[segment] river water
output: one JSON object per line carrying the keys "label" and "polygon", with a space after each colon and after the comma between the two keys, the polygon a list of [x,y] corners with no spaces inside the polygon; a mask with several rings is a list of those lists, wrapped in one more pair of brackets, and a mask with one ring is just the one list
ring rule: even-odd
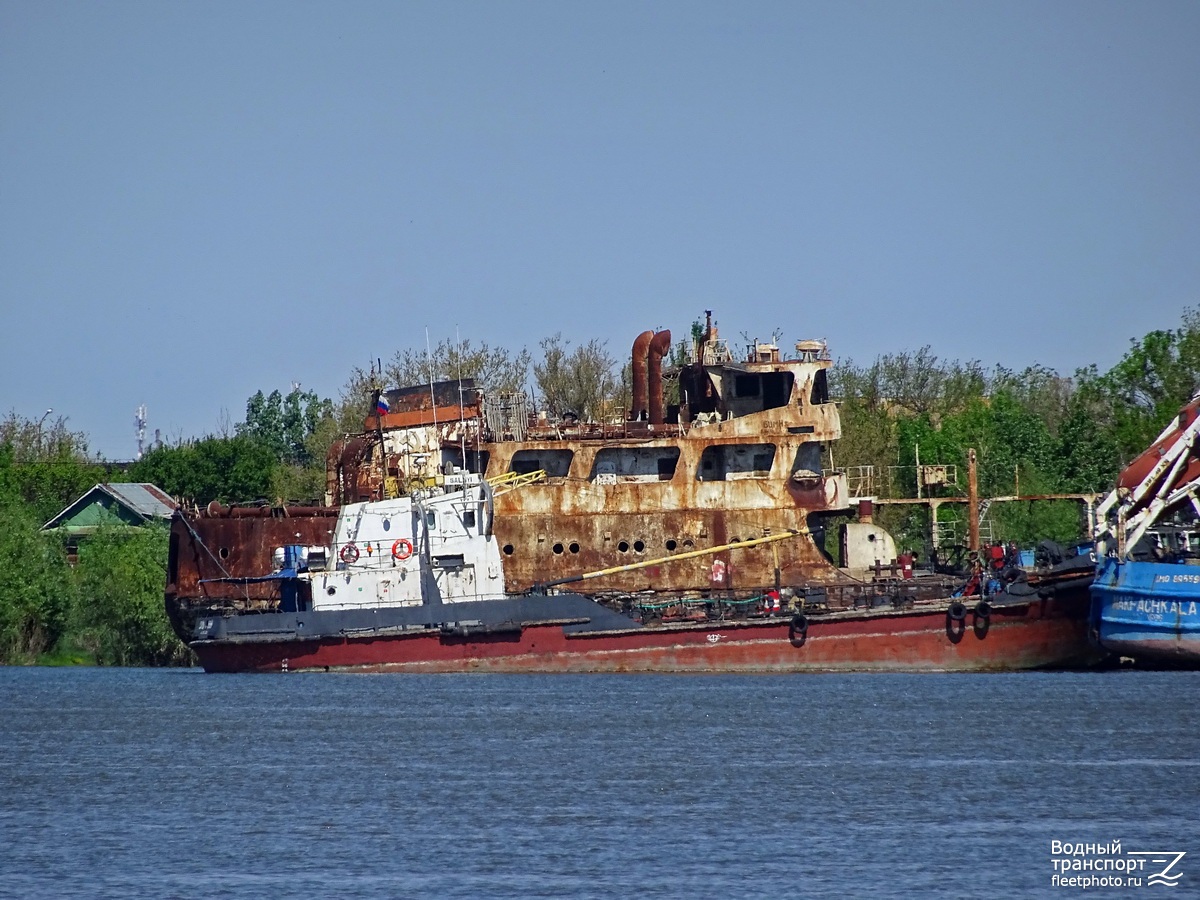
{"label": "river water", "polygon": [[[978,675],[655,676],[313,675],[208,676],[194,670],[0,669],[0,897],[552,897],[1063,896],[1085,891],[1052,886],[1052,843],[1121,843],[1129,851],[1184,851],[1177,889],[1144,886],[1136,893],[1200,894],[1200,673],[1133,672]],[[1086,892],[1126,896],[1128,891],[1102,887]]]}

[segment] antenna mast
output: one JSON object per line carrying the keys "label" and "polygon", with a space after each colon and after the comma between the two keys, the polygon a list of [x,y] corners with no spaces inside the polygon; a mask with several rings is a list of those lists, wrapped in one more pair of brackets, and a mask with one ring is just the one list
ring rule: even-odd
{"label": "antenna mast", "polygon": [[147,408],[143,403],[135,410],[135,424],[137,443],[137,451],[135,459],[139,460],[142,458],[144,450],[144,442],[147,420]]}
{"label": "antenna mast", "polygon": [[[462,461],[463,473],[468,471],[466,452],[466,435],[465,406],[463,396],[462,371],[462,363],[463,349],[458,325],[456,323],[456,341],[458,345],[458,379],[459,413],[460,450]],[[465,497],[467,491],[465,477],[462,486]]]}

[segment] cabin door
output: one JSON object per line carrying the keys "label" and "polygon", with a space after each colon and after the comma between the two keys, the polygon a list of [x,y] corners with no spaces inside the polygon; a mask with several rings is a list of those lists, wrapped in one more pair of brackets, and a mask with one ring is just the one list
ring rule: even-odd
{"label": "cabin door", "polygon": [[443,603],[459,600],[477,600],[477,581],[475,577],[475,566],[462,561],[461,556],[448,560],[441,560],[435,557],[433,570],[436,584]]}

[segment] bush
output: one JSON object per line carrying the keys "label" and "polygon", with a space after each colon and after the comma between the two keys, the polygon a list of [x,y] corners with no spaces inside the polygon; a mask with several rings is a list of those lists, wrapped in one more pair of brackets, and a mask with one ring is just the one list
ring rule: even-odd
{"label": "bush", "polygon": [[95,655],[101,665],[188,665],[192,655],[172,631],[164,609],[164,590],[169,531],[165,526],[154,525],[134,529],[114,526],[101,529],[81,542],[76,577],[78,596],[75,619],[79,629],[78,641]]}
{"label": "bush", "polygon": [[52,649],[65,632],[74,594],[74,588],[64,549],[58,539],[40,532],[40,524],[32,507],[19,502],[0,503],[0,663],[31,662],[40,654]]}

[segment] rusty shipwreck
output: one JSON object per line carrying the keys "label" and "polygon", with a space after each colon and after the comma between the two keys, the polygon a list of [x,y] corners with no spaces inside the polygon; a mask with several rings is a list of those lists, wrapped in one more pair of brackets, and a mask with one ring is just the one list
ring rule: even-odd
{"label": "rusty shipwreck", "polygon": [[208,671],[621,671],[764,672],[848,670],[990,670],[1075,665],[1095,656],[1087,640],[1087,582],[1071,575],[1042,574],[962,596],[962,579],[914,576],[887,533],[865,515],[838,524],[839,566],[824,553],[826,522],[870,503],[851,494],[845,473],[825,466],[828,447],[840,437],[839,413],[828,391],[829,354],[823,342],[799,341],[788,359],[774,343],[755,342],[737,358],[719,338],[709,319],[682,364],[663,374],[671,334],[643,332],[633,344],[631,409],[600,423],[538,413],[523,394],[486,396],[465,379],[380,392],[361,432],[333,445],[328,458],[328,490],[325,505],[280,507],[249,505],[178,512],[171,533],[166,604],[172,623]]}

